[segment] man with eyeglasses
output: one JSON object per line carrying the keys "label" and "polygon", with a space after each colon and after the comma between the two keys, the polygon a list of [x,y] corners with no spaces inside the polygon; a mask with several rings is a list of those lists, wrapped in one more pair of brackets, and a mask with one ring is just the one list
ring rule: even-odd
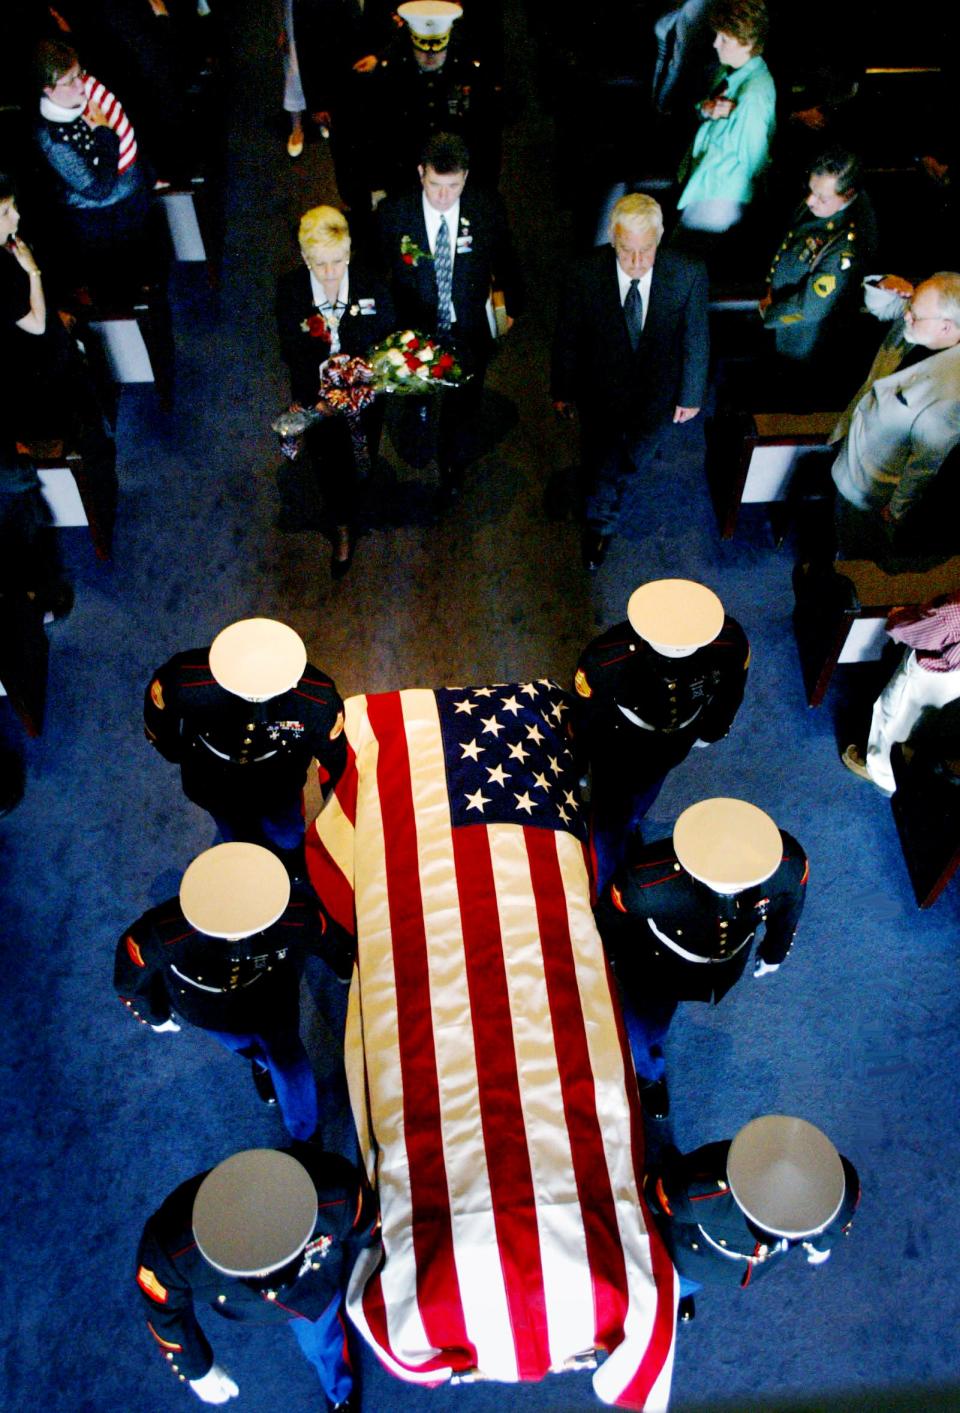
{"label": "man with eyeglasses", "polygon": [[892,320],[892,326],[879,351],[867,378],[841,418],[830,439],[840,446],[832,474],[838,492],[837,535],[842,557],[884,560],[892,549],[905,544],[904,529],[950,451],[960,442],[960,272],[939,272],[915,287],[895,275],[864,281],[867,306],[879,319]]}

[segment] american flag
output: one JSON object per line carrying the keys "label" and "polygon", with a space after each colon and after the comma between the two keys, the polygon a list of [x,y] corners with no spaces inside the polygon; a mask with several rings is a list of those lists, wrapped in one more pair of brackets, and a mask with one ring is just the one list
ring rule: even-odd
{"label": "american flag", "polygon": [[584,825],[566,733],[569,702],[555,682],[543,681],[458,689],[414,690],[351,698],[345,704],[350,763],[307,841],[311,879],[332,912],[358,935],[358,963],[347,1026],[347,1064],[362,1149],[381,1198],[383,1249],[363,1253],[351,1280],[348,1305],[352,1318],[387,1367],[405,1380],[431,1384],[452,1376],[525,1380],[601,1358],[592,1381],[601,1400],[634,1409],[666,1407],[672,1368],[675,1300],[674,1272],[641,1198],[642,1132],[635,1079],[590,903]]}

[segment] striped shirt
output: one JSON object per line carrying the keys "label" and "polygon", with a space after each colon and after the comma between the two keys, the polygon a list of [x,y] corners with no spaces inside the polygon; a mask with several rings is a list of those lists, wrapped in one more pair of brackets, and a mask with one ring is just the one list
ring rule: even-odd
{"label": "striped shirt", "polygon": [[105,86],[89,73],[84,79],[84,89],[87,96],[88,104],[93,103],[100,107],[106,117],[108,125],[119,137],[118,173],[122,173],[134,164],[137,158],[137,145],[134,130],[119,101]]}

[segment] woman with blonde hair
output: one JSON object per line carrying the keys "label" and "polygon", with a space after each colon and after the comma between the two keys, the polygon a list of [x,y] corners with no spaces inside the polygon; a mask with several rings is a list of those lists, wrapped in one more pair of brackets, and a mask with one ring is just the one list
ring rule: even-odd
{"label": "woman with blonde hair", "polygon": [[[318,401],[321,365],[338,352],[360,357],[396,328],[393,304],[385,284],[360,264],[352,264],[349,224],[341,211],[329,206],[318,206],[303,214],[298,233],[302,265],[279,279],[276,306],[282,356],[290,369],[292,400],[303,406],[313,406]],[[331,573],[336,580],[344,576],[352,563],[357,523],[358,461],[350,424],[344,415],[321,418],[307,433],[305,450],[318,478],[324,500],[325,514],[332,528]],[[379,402],[357,415],[371,460],[376,456],[384,417]]]}

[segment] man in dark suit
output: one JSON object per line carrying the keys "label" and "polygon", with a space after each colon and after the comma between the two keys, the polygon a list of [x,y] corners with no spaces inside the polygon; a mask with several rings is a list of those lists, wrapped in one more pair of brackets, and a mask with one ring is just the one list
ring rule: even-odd
{"label": "man in dark suit", "polygon": [[484,375],[494,344],[488,307],[492,288],[504,292],[508,329],[521,308],[523,295],[519,265],[503,207],[497,197],[481,192],[465,192],[469,163],[467,147],[457,136],[438,134],[427,141],[419,168],[420,190],[383,205],[380,212],[383,256],[391,281],[399,324],[434,336],[456,353],[469,379],[458,389],[441,393],[437,458],[443,493],[452,497],[458,493],[470,455],[471,429],[481,401]]}
{"label": "man in dark suit", "polygon": [[583,452],[588,480],[583,556],[586,568],[598,568],[618,523],[622,498],[629,478],[651,467],[672,425],[694,419],[703,404],[708,366],[707,275],[702,262],[674,250],[658,250],[663,230],[662,210],[651,197],[637,193],[623,197],[612,209],[610,224],[611,248],[598,248],[573,268],[562,297],[553,353],[552,394],[558,416],[571,418],[575,405],[581,415]]}

